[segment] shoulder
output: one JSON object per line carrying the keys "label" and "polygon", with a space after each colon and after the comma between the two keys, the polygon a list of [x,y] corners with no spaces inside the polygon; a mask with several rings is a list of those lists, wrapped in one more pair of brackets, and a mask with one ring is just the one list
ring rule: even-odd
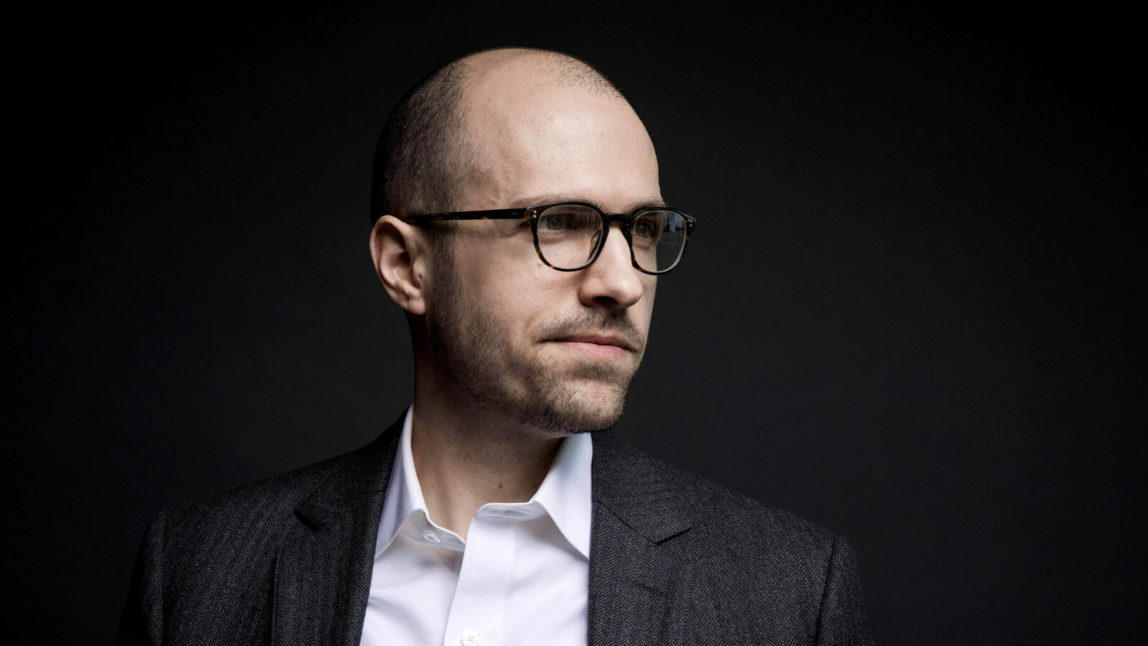
{"label": "shoulder", "polygon": [[600,433],[595,435],[595,458],[607,463],[614,491],[602,497],[615,499],[641,495],[659,500],[668,513],[676,513],[688,518],[696,528],[711,528],[723,532],[728,542],[751,541],[776,548],[805,552],[823,552],[831,549],[835,538],[833,533],[789,511],[761,502],[713,481],[651,456],[620,437]]}
{"label": "shoulder", "polygon": [[301,505],[321,493],[325,501],[339,495],[354,496],[357,490],[374,488],[389,471],[389,461],[398,434],[389,430],[364,447],[314,464],[164,508],[154,522],[150,533],[159,532],[167,551],[177,552],[191,550],[200,545],[210,550],[222,545],[267,547],[285,527],[294,522]]}
{"label": "shoulder", "polygon": [[804,603],[817,603],[835,564],[841,557],[852,558],[848,543],[841,537],[789,511],[756,500],[644,453],[619,437],[595,435],[595,460],[600,461],[596,503],[606,506],[613,515],[673,556],[681,575],[695,584],[706,582],[717,588],[760,592],[769,589],[772,597],[804,597]]}
{"label": "shoulder", "polygon": [[382,499],[378,488],[385,486],[398,433],[391,429],[359,450],[296,470],[166,508],[151,523],[141,545],[129,597],[121,623],[121,635],[164,635],[174,643],[262,643],[268,626],[265,620],[273,595],[277,558],[286,546],[297,544],[326,522],[337,523],[341,514],[357,512]]}
{"label": "shoulder", "polygon": [[234,525],[265,526],[276,519],[291,514],[293,509],[335,471],[351,454],[345,454],[287,472],[264,478],[222,491],[215,492],[190,500],[168,506],[159,514],[168,533],[182,529],[201,532],[213,527],[225,527]]}
{"label": "shoulder", "polygon": [[734,636],[734,641],[755,641],[762,635],[790,635],[822,643],[870,643],[853,550],[846,539],[793,513],[759,501],[646,454],[619,438],[595,435],[595,460],[600,460],[602,489],[594,500],[652,543],[670,572],[667,593],[672,597],[677,617],[688,618],[683,625],[672,627],[675,635],[703,629],[697,640],[704,641],[719,633]]}

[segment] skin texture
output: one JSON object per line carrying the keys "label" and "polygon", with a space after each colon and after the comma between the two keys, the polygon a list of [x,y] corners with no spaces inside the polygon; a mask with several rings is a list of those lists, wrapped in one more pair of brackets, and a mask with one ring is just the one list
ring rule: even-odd
{"label": "skin texture", "polygon": [[[615,224],[595,264],[578,272],[558,272],[542,264],[534,250],[529,226],[511,221],[459,222],[453,234],[437,241],[425,231],[384,215],[372,234],[372,252],[379,275],[392,298],[409,313],[415,356],[415,413],[412,444],[418,476],[433,520],[463,535],[475,510],[485,502],[528,500],[542,481],[564,435],[608,427],[618,420],[630,381],[642,358],[651,318],[657,279],[633,268],[625,240]],[[641,205],[661,204],[656,156],[648,135],[632,108],[614,92],[576,73],[580,68],[550,53],[521,50],[495,50],[468,58],[464,94],[465,134],[476,155],[456,210],[507,208],[559,201],[585,201],[611,212],[628,212]]]}

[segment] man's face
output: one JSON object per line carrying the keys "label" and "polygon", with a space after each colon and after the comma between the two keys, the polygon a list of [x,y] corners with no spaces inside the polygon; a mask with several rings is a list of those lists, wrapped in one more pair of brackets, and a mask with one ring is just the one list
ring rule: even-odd
{"label": "man's face", "polygon": [[[543,264],[535,252],[530,226],[516,221],[456,222],[454,232],[436,252],[428,309],[430,352],[440,377],[476,404],[530,426],[562,434],[612,426],[621,414],[627,388],[642,358],[651,318],[656,278],[634,269],[625,238],[615,224],[597,261],[578,272],[559,272]],[[513,93],[497,86],[510,80],[505,77],[471,87],[466,102],[469,135],[477,150],[476,176],[458,205],[459,210],[506,208],[564,201],[591,202],[606,212],[629,212],[638,206],[661,203],[655,152],[645,130],[627,102],[580,86],[515,86]]]}

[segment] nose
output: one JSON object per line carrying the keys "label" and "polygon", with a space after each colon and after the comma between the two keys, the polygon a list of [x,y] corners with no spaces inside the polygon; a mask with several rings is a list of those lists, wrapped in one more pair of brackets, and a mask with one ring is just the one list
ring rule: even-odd
{"label": "nose", "polygon": [[633,306],[641,299],[645,290],[644,275],[633,266],[630,250],[619,223],[613,223],[598,258],[591,265],[580,272],[583,276],[579,286],[580,300],[587,306],[615,309],[624,309]]}

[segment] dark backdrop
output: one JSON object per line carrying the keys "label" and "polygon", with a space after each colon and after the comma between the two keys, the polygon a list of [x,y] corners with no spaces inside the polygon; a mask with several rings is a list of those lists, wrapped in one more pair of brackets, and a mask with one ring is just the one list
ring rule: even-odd
{"label": "dark backdrop", "polygon": [[410,360],[404,320],[377,283],[367,255],[369,170],[376,131],[403,90],[438,63],[478,48],[507,44],[554,47],[584,57],[618,83],[643,118],[659,151],[665,197],[702,222],[682,268],[661,281],[650,350],[618,432],[652,453],[849,536],[857,547],[871,619],[881,643],[1120,642],[1143,634],[1143,396],[1143,241],[1131,224],[1144,216],[1146,170],[1142,51],[1131,17],[1091,5],[1086,15],[1023,7],[902,13],[891,8],[723,9],[536,8],[536,4],[385,9],[378,2],[312,10],[211,8],[51,10],[13,21],[8,129],[12,167],[5,257],[8,297],[3,336],[8,497],[5,580],[18,594],[4,603],[4,629],[26,642],[105,643],[112,638],[141,531],[159,507],[356,448],[390,424],[410,399]]}

